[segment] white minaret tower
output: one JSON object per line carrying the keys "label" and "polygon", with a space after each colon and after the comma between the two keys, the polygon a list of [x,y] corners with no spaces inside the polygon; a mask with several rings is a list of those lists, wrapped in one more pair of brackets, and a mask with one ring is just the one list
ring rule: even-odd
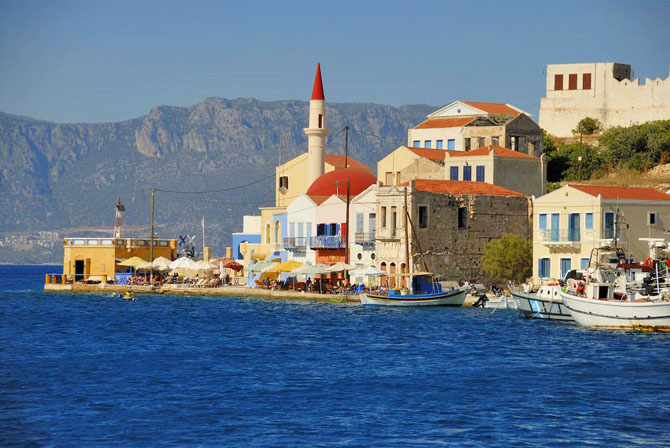
{"label": "white minaret tower", "polygon": [[115,225],[113,233],[113,238],[120,239],[122,238],[122,216],[125,209],[121,202],[121,198],[118,196],[117,201],[115,219]]}
{"label": "white minaret tower", "polygon": [[331,131],[325,127],[325,99],[323,89],[320,67],[320,63],[318,63],[310,104],[309,119],[309,127],[304,129],[304,131],[308,138],[308,185],[310,185],[319,177],[324,174],[325,164],[324,154],[325,155],[326,138]]}

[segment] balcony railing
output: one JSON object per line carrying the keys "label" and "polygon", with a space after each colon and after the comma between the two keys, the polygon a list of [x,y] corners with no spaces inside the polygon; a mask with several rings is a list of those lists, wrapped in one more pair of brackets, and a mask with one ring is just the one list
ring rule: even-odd
{"label": "balcony railing", "polygon": [[546,230],[540,230],[538,233],[538,237],[539,241],[546,243],[577,243],[581,241],[580,229],[548,229]]}
{"label": "balcony railing", "polygon": [[310,247],[316,249],[337,249],[346,247],[346,237],[341,236],[337,235],[332,236],[328,235],[319,235],[321,236],[310,237]]}
{"label": "balcony railing", "polygon": [[307,246],[307,237],[287,237],[283,239],[283,245],[286,250],[293,251],[303,251]]}
{"label": "balcony railing", "polygon": [[355,233],[355,241],[354,239],[355,244],[358,244],[364,246],[374,246],[375,244],[375,233]]}

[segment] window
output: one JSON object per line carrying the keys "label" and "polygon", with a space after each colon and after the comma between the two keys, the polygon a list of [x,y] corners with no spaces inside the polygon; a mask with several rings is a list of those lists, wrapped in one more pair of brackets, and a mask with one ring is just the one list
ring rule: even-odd
{"label": "window", "polygon": [[400,184],[400,174],[401,172],[399,171],[397,172],[396,173],[395,184],[398,185]]}
{"label": "window", "polygon": [[550,277],[550,259],[548,258],[542,258],[538,259],[538,277],[542,278],[546,278]]}
{"label": "window", "polygon": [[425,140],[424,143],[424,147],[427,148],[431,148],[432,146],[432,141],[430,140]]}
{"label": "window", "polygon": [[481,148],[485,146],[485,137],[478,137],[478,148]]}
{"label": "window", "polygon": [[368,216],[369,220],[369,227],[370,239],[373,240],[375,239],[376,227],[376,214],[371,212]]}
{"label": "window", "polygon": [[544,214],[539,214],[538,225],[539,230],[546,230],[547,228],[547,214],[546,214],[542,213]]}
{"label": "window", "polygon": [[560,233],[560,214],[556,213],[552,213],[551,216],[551,241],[559,241]]}
{"label": "window", "polygon": [[652,226],[658,225],[657,224],[657,216],[656,212],[648,212],[648,216],[647,225]]}
{"label": "window", "polygon": [[288,176],[281,176],[279,179],[279,188],[282,193],[286,192],[288,190],[289,182]]}
{"label": "window", "polygon": [[614,238],[614,213],[612,212],[605,212],[604,229],[604,233],[603,238],[608,239]]}
{"label": "window", "polygon": [[416,147],[420,147],[420,141],[418,140],[414,140],[413,143],[413,145],[411,146]]}
{"label": "window", "polygon": [[485,180],[485,167],[483,166],[477,166],[476,169],[476,181],[479,182],[484,182]]}
{"label": "window", "polygon": [[465,138],[464,141],[464,150],[466,151],[470,151],[471,147],[471,139],[469,138]]}
{"label": "window", "polygon": [[289,237],[295,237],[295,224],[296,223],[293,222],[289,223]]}
{"label": "window", "polygon": [[560,273],[561,278],[564,278],[567,273],[571,270],[571,259],[569,258],[561,258],[560,261],[561,271],[561,275]]}
{"label": "window", "polygon": [[450,168],[450,180],[458,180],[458,171],[459,171],[457,166],[453,166],[451,167]]}
{"label": "window", "polygon": [[583,73],[583,78],[582,82],[583,84],[582,88],[585,90],[590,90],[591,88],[591,74],[589,73],[585,73],[584,75]]}
{"label": "window", "polygon": [[576,90],[577,88],[577,74],[570,74],[569,77],[569,84],[568,89],[571,90]]}
{"label": "window", "polygon": [[492,136],[491,139],[491,145],[498,146],[499,146],[499,136]]}
{"label": "window", "polygon": [[426,206],[419,206],[418,209],[418,216],[419,228],[427,228],[428,226],[428,207]]}
{"label": "window", "polygon": [[323,128],[323,114],[319,114],[318,117],[318,128]]}
{"label": "window", "polygon": [[436,149],[443,149],[443,140],[436,140]]}
{"label": "window", "polygon": [[455,150],[455,139],[448,139],[447,148],[449,150]]}
{"label": "window", "polygon": [[580,269],[585,269],[588,267],[589,263],[589,258],[581,258],[580,261]]}
{"label": "window", "polygon": [[519,151],[520,147],[519,142],[520,144],[520,137],[518,136],[511,136],[510,139],[510,149],[514,150],[515,151]]}
{"label": "window", "polygon": [[326,235],[326,224],[317,224],[317,236]]}
{"label": "window", "polygon": [[386,228],[387,220],[387,207],[385,206],[381,206],[381,228]]}
{"label": "window", "polygon": [[385,185],[393,185],[393,173],[391,172],[386,172],[385,177]]}
{"label": "window", "polygon": [[471,181],[471,166],[464,166],[463,169],[463,180],[466,181]]}
{"label": "window", "polygon": [[339,234],[338,229],[339,226],[335,223],[331,223],[328,225],[329,229],[328,235],[334,236]]}
{"label": "window", "polygon": [[397,209],[394,205],[391,208],[391,233],[392,237],[396,237],[397,219]]}
{"label": "window", "polygon": [[[298,232],[297,236],[299,237],[303,237],[304,235],[304,226],[302,222],[299,222],[297,228],[297,232]],[[309,234],[308,236],[310,236]]]}
{"label": "window", "polygon": [[563,75],[555,75],[554,84],[554,90],[563,90]]}
{"label": "window", "polygon": [[459,207],[458,212],[458,228],[466,228],[466,224],[467,208],[463,207]]}
{"label": "window", "polygon": [[364,231],[364,214],[362,213],[357,213],[356,216],[356,233],[363,233]]}
{"label": "window", "polygon": [[593,213],[586,213],[585,216],[585,229],[588,230],[593,230]]}

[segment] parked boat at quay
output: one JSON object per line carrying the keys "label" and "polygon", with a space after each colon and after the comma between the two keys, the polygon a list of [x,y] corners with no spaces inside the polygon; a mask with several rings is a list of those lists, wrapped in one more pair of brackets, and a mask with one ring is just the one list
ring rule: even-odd
{"label": "parked boat at quay", "polygon": [[366,305],[401,306],[443,306],[458,307],[462,306],[465,301],[466,295],[466,288],[462,287],[449,290],[443,291],[440,283],[435,281],[433,274],[425,272],[410,274],[404,274],[411,279],[411,290],[391,290],[387,293],[362,293],[360,296],[361,304]]}
{"label": "parked boat at quay", "polygon": [[[578,288],[570,287],[559,293],[564,305],[578,324],[588,327],[615,329],[626,329],[670,332],[670,290],[660,268],[661,260],[652,260],[651,264],[654,269],[640,281],[630,281],[630,272],[620,268],[614,268],[610,265],[595,263],[590,263],[582,283]],[[601,249],[594,249],[590,260],[598,260]],[[667,275],[667,264],[664,270]]]}
{"label": "parked boat at quay", "polygon": [[573,319],[570,313],[564,306],[559,293],[561,287],[559,282],[542,285],[536,292],[519,290],[512,290],[511,293],[517,305],[517,309],[522,317],[534,319],[539,319],[565,321],[572,321]]}

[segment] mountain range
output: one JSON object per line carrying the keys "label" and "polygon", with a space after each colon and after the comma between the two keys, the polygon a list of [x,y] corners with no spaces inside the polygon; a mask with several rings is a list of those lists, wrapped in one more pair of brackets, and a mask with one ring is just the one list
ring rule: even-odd
{"label": "mountain range", "polygon": [[[274,204],[274,167],[306,151],[308,144],[302,128],[307,127],[309,102],[291,100],[270,102],[247,98],[237,99],[209,98],[191,107],[157,106],[144,116],[116,123],[64,124],[0,113],[0,204],[4,213],[0,213],[0,228],[5,235],[46,230],[68,235],[110,234],[113,227],[116,197],[120,195],[125,206],[124,224],[135,228],[128,236],[147,236],[150,219],[151,188],[156,188],[155,199],[156,234],[162,238],[175,238],[179,235],[201,235],[201,218],[205,216],[206,242],[218,256],[230,242],[230,233],[241,230],[242,215],[256,213],[258,206]],[[391,106],[361,103],[328,103],[327,125],[331,130],[327,154],[344,153],[344,126],[349,125],[349,155],[375,170],[376,162],[396,147],[406,143],[407,129],[421,122],[435,107],[425,105]],[[18,253],[6,245],[0,249],[0,262],[41,262],[62,260],[62,249]],[[214,193],[184,194],[174,192],[193,192],[218,190]]]}

